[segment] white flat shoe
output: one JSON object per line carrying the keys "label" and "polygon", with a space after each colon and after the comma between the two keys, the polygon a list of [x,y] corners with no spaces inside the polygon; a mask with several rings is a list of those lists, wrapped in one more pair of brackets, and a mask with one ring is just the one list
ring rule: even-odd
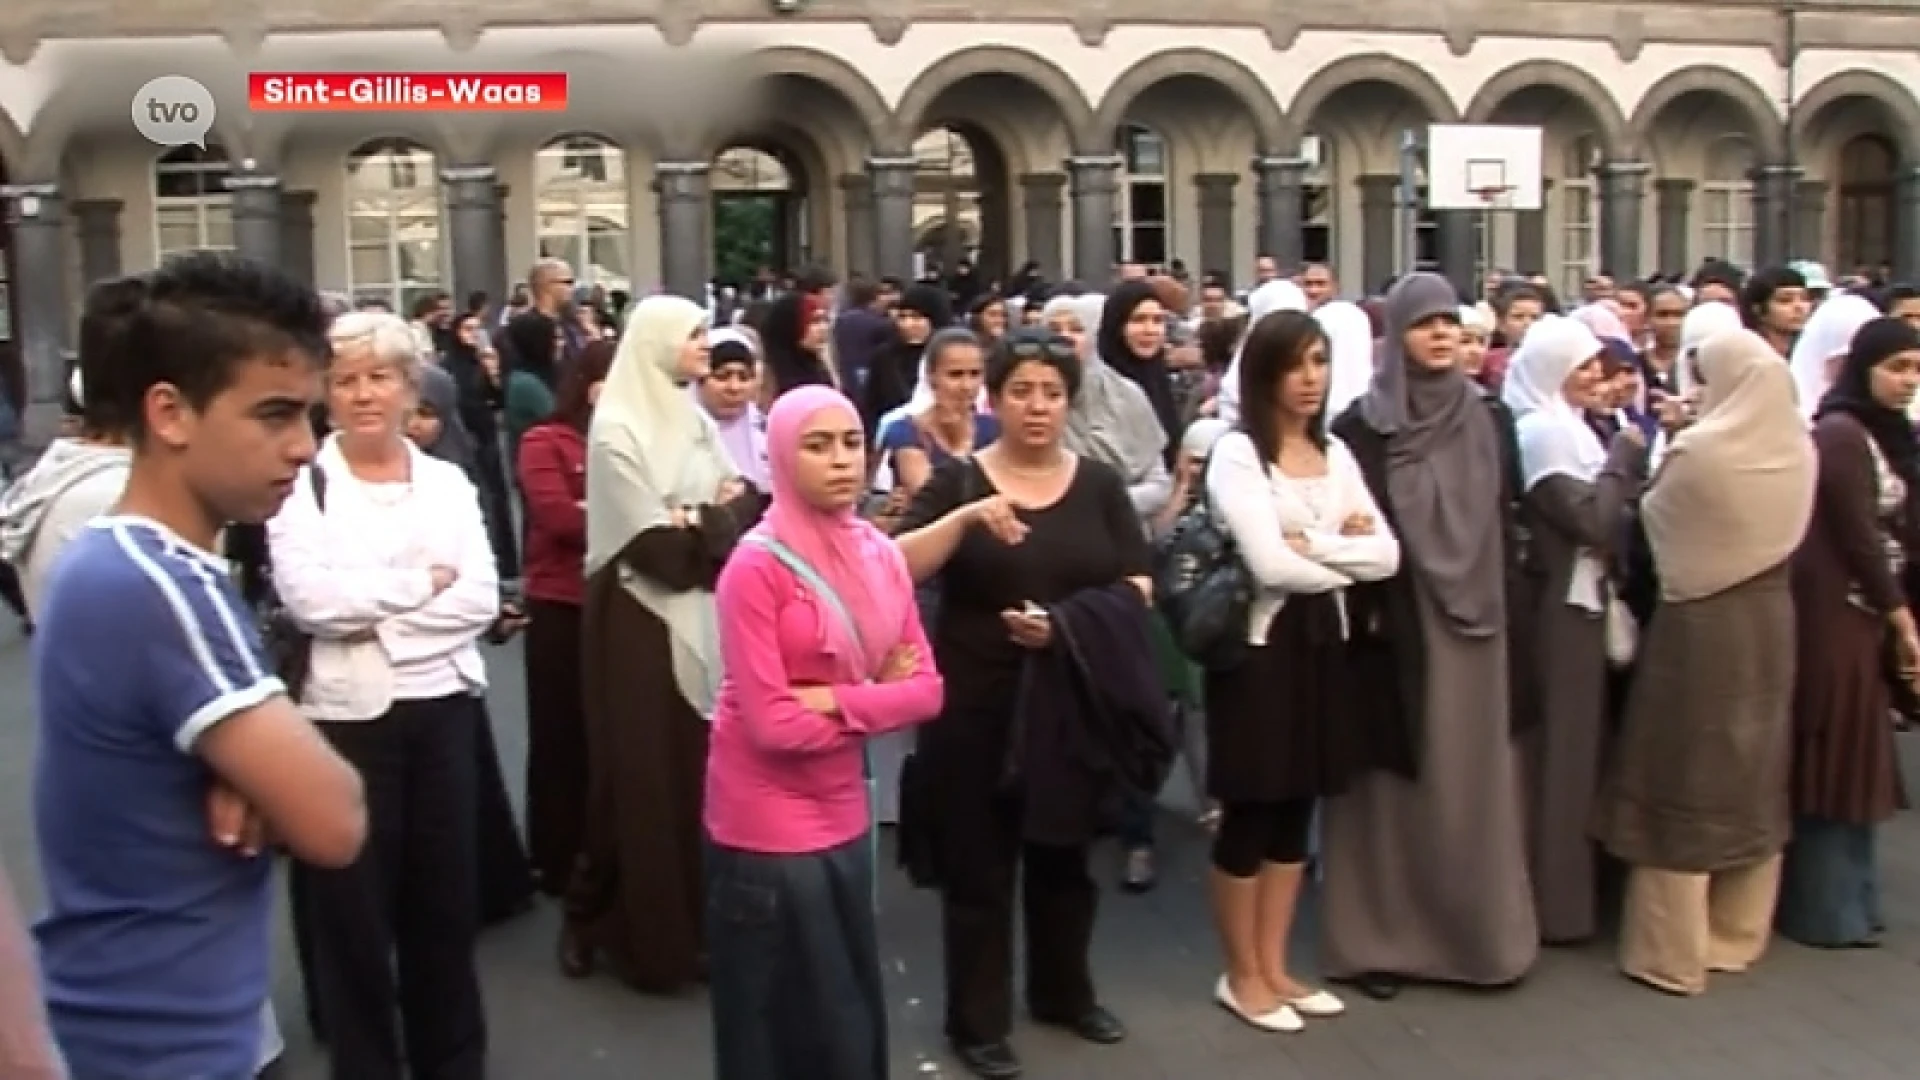
{"label": "white flat shoe", "polygon": [[1331,992],[1324,990],[1317,990],[1288,1004],[1301,1016],[1311,1018],[1329,1018],[1342,1015],[1346,1010],[1344,1002]]}
{"label": "white flat shoe", "polygon": [[1293,1033],[1301,1031],[1305,1024],[1293,1007],[1283,1004],[1264,1014],[1256,1016],[1241,1007],[1233,992],[1228,978],[1223,975],[1217,981],[1214,994],[1216,1003],[1243,1022],[1257,1029],[1271,1033]]}

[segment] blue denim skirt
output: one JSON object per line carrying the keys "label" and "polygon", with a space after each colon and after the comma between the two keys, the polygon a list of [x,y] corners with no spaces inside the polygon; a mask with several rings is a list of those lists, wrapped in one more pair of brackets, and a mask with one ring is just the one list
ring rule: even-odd
{"label": "blue denim skirt", "polygon": [[813,854],[761,854],[707,844],[707,934],[716,1080],[886,1080],[888,1073],[887,1022],[874,913],[875,867],[867,835],[837,847]]}

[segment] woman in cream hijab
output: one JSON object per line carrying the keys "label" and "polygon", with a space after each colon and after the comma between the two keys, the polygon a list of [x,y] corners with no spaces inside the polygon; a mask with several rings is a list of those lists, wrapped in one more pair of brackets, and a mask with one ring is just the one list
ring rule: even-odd
{"label": "woman in cream hijab", "polygon": [[1642,515],[1660,577],[1661,600],[1642,643],[1641,660],[1596,815],[1596,837],[1631,869],[1621,933],[1620,967],[1632,978],[1672,994],[1693,995],[1706,990],[1709,972],[1742,972],[1758,961],[1767,945],[1779,882],[1782,851],[1789,837],[1788,778],[1796,645],[1787,561],[1803,539],[1813,507],[1817,458],[1797,406],[1793,376],[1769,342],[1742,328],[1708,337],[1690,363],[1699,389],[1697,420],[1676,435],[1643,500]]}
{"label": "woman in cream hijab", "polygon": [[586,586],[582,633],[584,685],[590,768],[586,836],[571,893],[561,961],[570,974],[585,974],[598,954],[608,959],[620,977],[642,990],[671,993],[699,977],[704,912],[701,815],[709,717],[720,678],[713,589],[719,570],[742,532],[757,521],[761,496],[738,473],[712,421],[685,389],[708,372],[707,313],[691,302],[674,296],[652,296],[635,305],[596,406],[588,436]]}

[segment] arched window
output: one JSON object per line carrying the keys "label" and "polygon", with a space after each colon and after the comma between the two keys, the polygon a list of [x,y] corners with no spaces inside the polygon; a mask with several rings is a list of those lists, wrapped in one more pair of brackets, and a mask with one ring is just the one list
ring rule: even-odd
{"label": "arched window", "polygon": [[346,157],[346,192],[349,248],[348,285],[356,301],[380,300],[397,312],[408,312],[415,300],[442,291],[441,202],[435,155],[428,149],[403,139],[381,139],[361,145]]}
{"label": "arched window", "polygon": [[1587,282],[1597,269],[1597,222],[1596,193],[1592,171],[1600,159],[1598,143],[1591,135],[1584,134],[1566,142],[1563,147],[1560,171],[1552,198],[1559,210],[1560,238],[1560,272],[1557,276],[1556,287],[1561,297],[1569,302],[1583,295]]}
{"label": "arched window", "polygon": [[1308,163],[1301,190],[1301,253],[1303,261],[1334,265],[1333,230],[1334,201],[1332,197],[1335,169],[1331,158],[1332,140],[1309,132],[1301,139],[1301,157]]}
{"label": "arched window", "polygon": [[1738,266],[1751,266],[1753,246],[1753,218],[1751,172],[1756,164],[1752,144],[1743,136],[1731,135],[1720,138],[1709,145],[1705,157],[1705,180],[1701,188],[1703,256],[1709,259],[1721,259]]}
{"label": "arched window", "polygon": [[212,143],[204,150],[192,145],[177,147],[159,157],[153,167],[153,190],[155,210],[156,256],[161,260],[179,253],[201,249],[230,250],[234,247],[231,196],[223,182],[233,171],[233,165],[223,149]]}
{"label": "arched window", "polygon": [[923,133],[913,145],[917,164],[914,201],[914,233],[916,237],[917,267],[938,266],[943,273],[952,273],[959,260],[976,260],[982,235],[980,189],[974,147],[969,137],[949,127],[935,127]]}
{"label": "arched window", "polygon": [[1837,231],[1838,266],[1846,273],[1859,269],[1875,270],[1892,261],[1893,201],[1897,155],[1892,145],[1879,135],[1861,135],[1847,142],[1840,151],[1838,172],[1839,216]]}
{"label": "arched window", "polygon": [[627,245],[630,226],[630,195],[624,150],[607,141],[593,136],[567,136],[551,142],[536,153],[537,243],[540,257],[567,260],[581,285],[598,285],[608,290],[632,291]]}
{"label": "arched window", "polygon": [[1115,210],[1114,233],[1116,258],[1120,261],[1162,266],[1168,261],[1171,248],[1168,190],[1167,152],[1165,142],[1157,132],[1139,125],[1127,124],[1118,129],[1115,136],[1115,151],[1123,159]]}

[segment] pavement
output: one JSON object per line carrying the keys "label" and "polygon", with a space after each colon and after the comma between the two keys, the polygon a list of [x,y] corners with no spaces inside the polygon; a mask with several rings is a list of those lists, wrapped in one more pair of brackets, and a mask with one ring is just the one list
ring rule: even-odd
{"label": "pavement", "polygon": [[[1718,977],[1706,996],[1685,1001],[1643,989],[1616,974],[1611,944],[1546,952],[1525,985],[1503,993],[1416,989],[1387,1004],[1349,997],[1350,1013],[1293,1035],[1261,1034],[1229,1018],[1209,1000],[1218,962],[1204,896],[1205,846],[1196,827],[1171,814],[1163,820],[1162,885],[1148,896],[1105,894],[1095,946],[1095,970],[1105,1001],[1131,1027],[1131,1038],[1117,1047],[1095,1047],[1022,1023],[1014,1038],[1034,1080],[1909,1080],[1920,1070],[1920,821],[1906,816],[1887,827],[1882,845],[1890,932],[1879,950],[1824,952],[1778,942],[1750,975]],[[486,934],[479,952],[491,1028],[491,1080],[705,1080],[710,1077],[708,1016],[702,993],[666,999],[636,996],[604,976],[576,983],[560,977],[552,959],[558,912],[545,902],[535,912]],[[882,949],[891,991],[896,1080],[940,1080],[965,1076],[943,1052],[936,902],[889,872],[882,900]],[[34,724],[25,643],[9,628],[0,630],[0,854],[29,911],[40,903],[27,806]],[[491,650],[492,708],[508,775],[517,788],[525,750],[521,668],[516,645]],[[305,1032],[291,951],[282,925],[276,999],[289,1044],[284,1080],[325,1080],[324,1058]],[[1296,938],[1304,969],[1310,972],[1314,929],[1310,905]],[[1920,779],[1920,742],[1906,745],[1910,791]],[[1101,851],[1098,871],[1109,881],[1118,873],[1118,853]]]}

